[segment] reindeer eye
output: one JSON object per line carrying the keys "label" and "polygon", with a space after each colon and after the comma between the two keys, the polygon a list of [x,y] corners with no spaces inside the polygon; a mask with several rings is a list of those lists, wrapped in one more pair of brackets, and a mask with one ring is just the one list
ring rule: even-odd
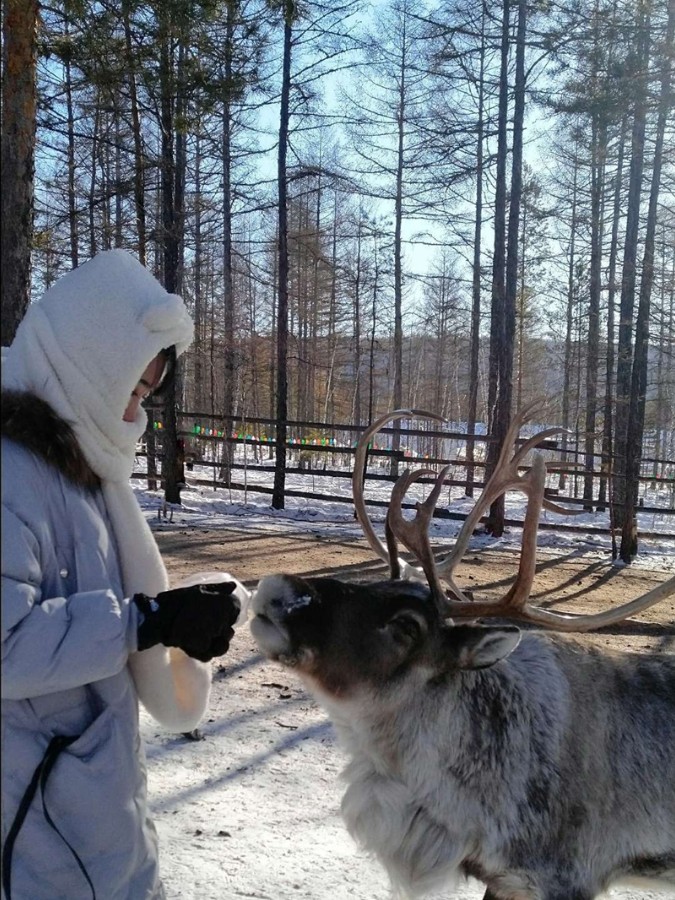
{"label": "reindeer eye", "polygon": [[407,645],[418,641],[425,630],[426,632],[426,624],[420,616],[412,612],[404,611],[396,614],[388,623],[388,627],[394,640]]}

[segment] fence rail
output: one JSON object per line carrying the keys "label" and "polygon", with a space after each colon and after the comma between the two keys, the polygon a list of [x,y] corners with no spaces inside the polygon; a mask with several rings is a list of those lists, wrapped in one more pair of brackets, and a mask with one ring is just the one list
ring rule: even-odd
{"label": "fence rail", "polygon": [[[190,468],[195,464],[213,471],[213,478],[190,476],[190,484],[227,488],[265,495],[272,495],[273,459],[276,441],[274,419],[235,419],[227,430],[221,418],[212,418],[193,413],[180,413],[182,427],[179,432],[184,463]],[[394,481],[397,476],[391,473],[391,463],[396,459],[399,469],[413,465],[453,465],[447,486],[467,489],[469,482],[463,475],[470,466],[478,476],[472,483],[474,491],[481,491],[485,462],[480,453],[474,461],[467,461],[463,452],[470,440],[485,445],[494,439],[485,434],[470,435],[465,432],[401,427],[400,434],[405,449],[393,450],[389,445],[396,428],[384,428],[369,453],[368,481]],[[350,478],[356,440],[347,442],[346,437],[362,433],[366,426],[290,421],[285,424],[291,432],[287,440],[287,474],[299,474],[322,478]],[[589,500],[582,497],[585,472],[562,468],[561,462],[586,461],[585,451],[568,436],[566,442],[548,439],[540,449],[546,452],[548,473],[564,481],[565,489],[547,486],[547,495],[571,506],[589,506]],[[642,512],[675,517],[675,466],[667,460],[643,459],[640,505]],[[339,502],[351,502],[350,498],[322,492],[286,488],[285,496]],[[263,471],[269,475],[268,483],[236,479],[236,472]],[[464,519],[465,514],[442,509],[435,511],[438,517]],[[587,531],[588,525],[550,525],[564,531]],[[156,460],[161,461],[162,426],[155,427],[157,449]],[[608,501],[595,497],[590,503],[599,511],[607,509]],[[445,455],[432,455],[421,451],[432,448],[434,439],[437,446],[446,451]],[[594,485],[606,476],[606,471],[597,469],[593,471]],[[657,488],[657,506],[653,501],[654,491],[648,492],[648,487]],[[238,449],[238,454],[225,453],[225,446]],[[368,500],[374,506],[383,505],[382,501]],[[433,483],[433,478],[423,479],[419,483]],[[520,525],[514,520],[507,520],[506,525]],[[212,425],[204,426],[202,421],[210,421]],[[652,536],[665,536],[651,531]]]}
{"label": "fence rail", "polygon": [[[278,424],[274,419],[258,417],[215,416],[207,413],[179,412],[177,417],[184,425],[179,435],[195,441],[225,441],[232,444],[245,443],[250,446],[273,447],[276,442],[275,432]],[[358,438],[368,426],[345,423],[334,423],[287,420],[283,424],[287,431],[296,432],[296,437],[287,438],[286,444],[289,449],[303,448],[310,452],[353,454]],[[405,427],[400,423],[382,428],[378,434],[382,437],[398,434],[425,442],[446,442],[462,444],[486,445],[496,440],[492,435],[483,432],[469,433],[459,430],[448,431],[431,428],[425,429]],[[575,432],[555,440],[547,439],[539,446],[539,450],[553,450],[564,454],[569,459],[586,460],[585,446],[586,432]],[[675,479],[675,460],[645,456],[641,464],[670,469],[670,473]],[[479,467],[485,464],[479,459],[472,462],[424,455],[428,463],[464,465]],[[321,432],[326,443],[317,438],[302,440],[300,433]],[[340,436],[354,434],[353,444],[337,443],[336,435]],[[531,426],[518,442],[523,443],[539,428]],[[394,451],[382,449],[370,453],[397,456]],[[593,459],[603,460],[603,453],[599,449],[592,454]],[[262,438],[260,426],[264,426],[271,433]],[[225,434],[225,422],[233,425],[229,434]],[[596,444],[600,444],[601,437],[596,435]],[[409,458],[403,450],[403,459]],[[675,443],[675,433],[670,440]],[[650,443],[647,435],[644,443]],[[205,426],[201,422],[212,422]],[[550,426],[542,424],[542,428]]]}

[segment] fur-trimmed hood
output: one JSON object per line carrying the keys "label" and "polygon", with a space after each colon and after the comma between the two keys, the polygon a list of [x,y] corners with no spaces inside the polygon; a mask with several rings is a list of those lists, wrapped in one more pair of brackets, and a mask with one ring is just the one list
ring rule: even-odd
{"label": "fur-trimmed hood", "polygon": [[30,305],[2,362],[2,388],[28,391],[47,402],[60,417],[70,423],[87,462],[103,481],[127,483],[133,469],[136,443],[147,426],[147,414],[140,406],[134,422],[125,421],[123,417],[131,394],[144,370],[160,350],[175,347],[178,356],[187,348],[193,338],[193,325],[182,298],[168,293],[146,268],[125,250],[104,251],[57,281],[39,301]]}
{"label": "fur-trimmed hood", "polygon": [[85,460],[72,427],[55,413],[49,404],[27,391],[3,389],[0,396],[1,406],[0,410],[1,432],[3,436],[21,445],[54,467],[73,483],[92,490],[100,488],[100,481]]}

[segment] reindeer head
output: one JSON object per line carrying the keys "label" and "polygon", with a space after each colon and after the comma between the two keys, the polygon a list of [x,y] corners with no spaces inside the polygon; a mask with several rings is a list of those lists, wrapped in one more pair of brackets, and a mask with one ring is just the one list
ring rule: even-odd
{"label": "reindeer head", "polygon": [[429,588],[419,583],[396,580],[366,584],[350,584],[330,578],[303,579],[289,575],[273,575],[262,580],[254,597],[251,631],[261,650],[270,658],[297,670],[300,675],[332,696],[344,698],[365,687],[372,687],[379,693],[385,688],[395,691],[400,681],[415,669],[424,681],[449,677],[457,670],[490,666],[509,654],[519,642],[520,631],[514,627],[449,626],[440,615]]}

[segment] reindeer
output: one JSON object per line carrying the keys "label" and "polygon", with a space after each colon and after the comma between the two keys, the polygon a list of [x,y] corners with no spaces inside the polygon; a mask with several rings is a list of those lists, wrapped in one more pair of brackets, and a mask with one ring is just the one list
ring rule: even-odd
{"label": "reindeer", "polygon": [[[386,547],[377,537],[366,513],[360,476],[368,442],[388,420],[413,415],[411,410],[380,418],[364,435],[357,450],[354,480],[355,505],[366,536],[378,555],[390,560],[391,580],[366,585],[280,574],[263,578],[254,597],[251,630],[263,654],[295,671],[331,718],[348,757],[342,813],[353,838],[384,865],[397,896],[414,897],[453,886],[469,875],[486,884],[485,900],[591,900],[616,881],[638,878],[656,879],[675,893],[675,657],[655,653],[617,654],[586,646],[570,638],[506,624],[486,625],[475,620],[495,617],[560,631],[579,632],[615,623],[675,593],[675,577],[639,599],[597,615],[564,615],[529,603],[535,569],[536,535],[544,492],[545,465],[540,454],[522,476],[523,457],[553,431],[536,434],[508,458],[529,412],[515,418],[496,468],[460,532],[452,553],[436,561],[426,531],[447,470],[441,472],[413,522],[404,520],[401,509],[407,488],[425,472],[405,473],[394,488],[386,525]],[[520,569],[511,588],[501,600],[470,601],[452,575],[483,512],[497,495],[516,487],[528,495]],[[420,570],[397,557],[397,539],[417,557],[428,584],[420,583]]]}

